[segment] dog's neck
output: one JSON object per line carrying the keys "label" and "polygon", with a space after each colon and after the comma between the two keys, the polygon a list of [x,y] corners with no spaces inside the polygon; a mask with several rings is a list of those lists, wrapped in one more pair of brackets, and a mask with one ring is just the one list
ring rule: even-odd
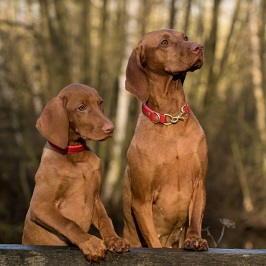
{"label": "dog's neck", "polygon": [[62,154],[75,154],[79,153],[87,149],[86,142],[84,141],[83,140],[80,144],[76,145],[69,145],[64,149],[63,149],[59,147],[53,143],[49,141],[48,140],[48,144],[46,144],[46,147],[50,148]]}
{"label": "dog's neck", "polygon": [[181,79],[176,76],[174,77],[178,79],[173,79],[173,76],[158,76],[158,75],[153,77],[153,78],[149,80],[150,96],[148,102],[147,100],[147,105],[153,110],[160,113],[168,113],[173,115],[178,113],[185,102],[185,96]]}
{"label": "dog's neck", "polygon": [[80,145],[84,141],[81,137],[76,131],[74,126],[70,124],[69,128],[68,141],[68,145],[74,146],[76,145]]}

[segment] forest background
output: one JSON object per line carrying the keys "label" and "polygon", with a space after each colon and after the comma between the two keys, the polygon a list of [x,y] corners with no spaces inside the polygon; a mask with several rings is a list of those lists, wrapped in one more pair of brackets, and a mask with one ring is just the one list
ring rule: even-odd
{"label": "forest background", "polygon": [[113,139],[101,143],[93,142],[87,143],[103,161],[104,179],[102,196],[109,214],[113,220],[117,231],[121,234],[122,228],[121,187],[126,161],[126,152],[133,134],[140,108],[140,103],[124,89],[125,69],[130,53],[137,44],[141,36],[147,32],[164,28],[172,28],[186,33],[189,39],[203,44],[205,48],[205,62],[201,70],[188,74],[184,85],[187,100],[205,130],[209,148],[209,168],[207,178],[207,204],[203,224],[203,234],[209,241],[209,245],[213,248],[221,235],[222,240],[218,247],[235,248],[266,248],[266,73],[266,1],[260,0],[102,0],[0,0],[0,220],[0,243],[20,243],[24,219],[30,200],[34,184],[34,177],[45,141],[35,128],[36,121],[46,103],[68,84],[74,82],[83,83],[96,88],[104,99],[106,113],[114,122],[116,129]]}

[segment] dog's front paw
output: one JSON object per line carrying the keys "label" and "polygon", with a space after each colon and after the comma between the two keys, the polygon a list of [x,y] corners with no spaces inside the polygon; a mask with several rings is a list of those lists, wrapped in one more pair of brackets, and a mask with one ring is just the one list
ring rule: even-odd
{"label": "dog's front paw", "polygon": [[201,238],[197,238],[193,237],[191,238],[187,238],[184,243],[184,249],[188,250],[197,251],[204,251],[208,250],[208,245],[207,240]]}
{"label": "dog's front paw", "polygon": [[79,244],[78,246],[83,253],[86,259],[91,262],[95,262],[99,263],[100,261],[105,259],[106,249],[106,247],[104,241],[94,236],[90,236],[86,241]]}
{"label": "dog's front paw", "polygon": [[129,242],[124,238],[116,237],[112,237],[107,239],[106,239],[105,243],[108,251],[113,252],[125,252],[129,251],[130,247]]}

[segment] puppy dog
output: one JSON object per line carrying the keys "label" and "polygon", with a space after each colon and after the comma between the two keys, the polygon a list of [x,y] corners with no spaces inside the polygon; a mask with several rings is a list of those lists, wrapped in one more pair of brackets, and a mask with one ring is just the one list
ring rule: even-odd
{"label": "puppy dog", "polygon": [[[87,260],[97,262],[105,258],[106,251],[117,252],[125,252],[129,250],[129,245],[126,239],[121,238],[116,234],[111,220],[107,214],[100,196],[102,180],[101,161],[86,145],[86,141],[93,140],[105,140],[113,135],[114,127],[112,123],[103,112],[103,101],[95,89],[81,84],[71,84],[60,91],[57,97],[53,98],[45,107],[38,120],[36,126],[39,131],[47,140],[42,155],[40,165],[35,177],[35,186],[29,208],[26,216],[22,240],[22,244],[33,245],[51,245],[60,246],[75,245],[80,248]],[[92,223],[100,232],[102,239],[87,233]]]}

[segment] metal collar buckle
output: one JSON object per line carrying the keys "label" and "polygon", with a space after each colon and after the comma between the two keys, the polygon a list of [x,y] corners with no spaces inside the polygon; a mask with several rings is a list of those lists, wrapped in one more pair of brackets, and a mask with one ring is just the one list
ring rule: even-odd
{"label": "metal collar buckle", "polygon": [[179,120],[180,120],[184,121],[184,117],[190,112],[189,109],[188,105],[185,101],[185,105],[182,106],[181,109],[180,113],[176,116],[173,116],[169,114],[161,114],[152,110],[143,102],[142,105],[142,113],[147,117],[154,123],[156,124],[160,123],[166,125],[176,124]]}
{"label": "metal collar buckle", "polygon": [[184,121],[184,117],[188,114],[187,113],[184,109],[186,106],[186,104],[181,107],[181,111],[177,116],[173,116],[169,114],[164,114],[164,116],[169,118],[171,120],[168,122],[163,123],[164,125],[168,125],[175,124],[180,120]]}

